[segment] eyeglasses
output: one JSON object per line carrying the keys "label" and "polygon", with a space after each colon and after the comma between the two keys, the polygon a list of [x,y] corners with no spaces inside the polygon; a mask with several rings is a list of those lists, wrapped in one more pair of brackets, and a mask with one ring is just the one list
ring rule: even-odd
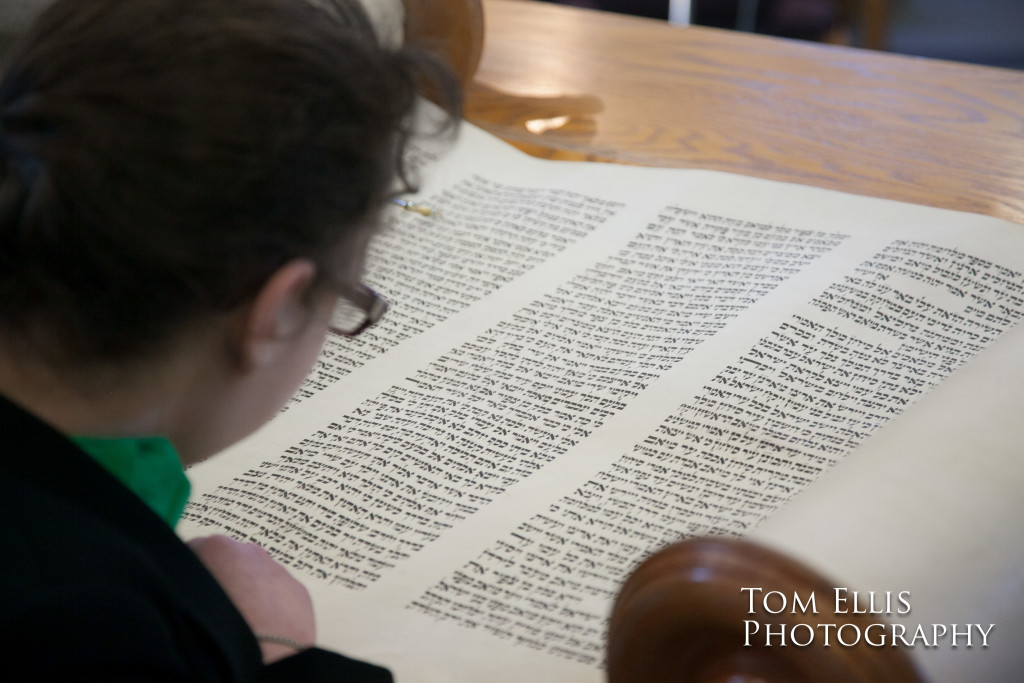
{"label": "eyeglasses", "polygon": [[327,328],[332,332],[349,337],[355,337],[380,320],[389,307],[388,301],[364,284],[357,288],[344,293],[339,299],[332,314],[331,323]]}

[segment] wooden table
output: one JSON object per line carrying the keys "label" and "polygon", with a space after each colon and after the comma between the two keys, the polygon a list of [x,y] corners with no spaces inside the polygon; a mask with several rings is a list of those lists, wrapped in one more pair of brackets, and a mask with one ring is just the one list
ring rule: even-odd
{"label": "wooden table", "polygon": [[535,155],[561,159],[591,159],[633,164],[714,169],[995,216],[1024,224],[1024,72],[915,58],[696,27],[678,27],[657,21],[524,0],[484,0],[485,38],[483,57],[467,101],[467,119]]}

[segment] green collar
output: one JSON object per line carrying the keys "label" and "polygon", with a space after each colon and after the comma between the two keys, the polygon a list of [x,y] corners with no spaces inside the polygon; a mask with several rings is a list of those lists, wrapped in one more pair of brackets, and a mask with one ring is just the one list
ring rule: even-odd
{"label": "green collar", "polygon": [[176,451],[170,442],[162,437],[140,438],[115,438],[71,437],[71,440],[142,500],[173,528],[181,517],[190,492],[190,485]]}

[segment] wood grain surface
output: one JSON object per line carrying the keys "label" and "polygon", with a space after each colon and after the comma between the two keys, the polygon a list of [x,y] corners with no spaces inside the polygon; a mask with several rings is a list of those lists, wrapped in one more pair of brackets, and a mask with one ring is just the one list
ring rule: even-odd
{"label": "wood grain surface", "polygon": [[535,155],[558,159],[586,159],[645,165],[712,169],[996,216],[1024,224],[1024,72],[910,57],[698,27],[674,27],[664,22],[525,0],[484,0],[485,39],[482,60],[468,94],[467,119]]}

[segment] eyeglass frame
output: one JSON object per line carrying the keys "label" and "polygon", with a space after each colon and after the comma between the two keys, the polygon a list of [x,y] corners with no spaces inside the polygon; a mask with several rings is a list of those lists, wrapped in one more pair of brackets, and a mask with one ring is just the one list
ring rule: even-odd
{"label": "eyeglass frame", "polygon": [[364,284],[339,295],[364,313],[363,321],[351,331],[347,331],[335,325],[328,325],[328,331],[347,337],[356,337],[370,327],[377,323],[389,308],[389,302],[374,290]]}

